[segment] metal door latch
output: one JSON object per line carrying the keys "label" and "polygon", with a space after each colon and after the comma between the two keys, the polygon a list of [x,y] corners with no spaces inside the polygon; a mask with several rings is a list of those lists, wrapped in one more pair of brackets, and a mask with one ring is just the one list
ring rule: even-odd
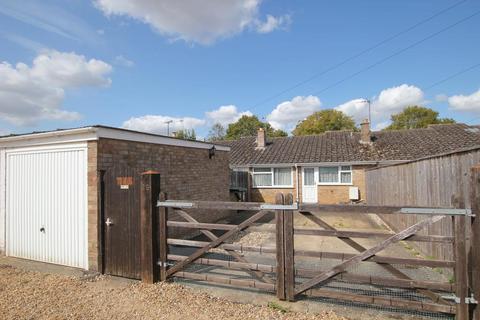
{"label": "metal door latch", "polygon": [[106,219],[105,223],[107,226],[113,225],[113,221],[109,218],[107,218],[107,221]]}
{"label": "metal door latch", "polygon": [[157,264],[161,267],[167,267],[174,266],[174,263],[168,262],[163,263],[160,261],[159,260]]}
{"label": "metal door latch", "polygon": [[[456,303],[456,304],[460,304],[460,298],[454,295],[449,295],[451,296],[442,296],[442,298],[446,300],[450,300]],[[473,293],[470,297],[466,297],[465,300],[465,304],[478,304],[478,301],[474,298]]]}

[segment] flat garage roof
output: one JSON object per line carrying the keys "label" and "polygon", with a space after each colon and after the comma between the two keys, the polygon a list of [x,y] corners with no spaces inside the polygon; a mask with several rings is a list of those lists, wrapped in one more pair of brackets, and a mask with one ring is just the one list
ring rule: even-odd
{"label": "flat garage roof", "polygon": [[210,149],[215,146],[216,149],[222,151],[230,151],[230,147],[213,144],[206,142],[186,140],[182,139],[149,133],[119,128],[97,125],[84,127],[67,129],[60,129],[51,131],[37,132],[0,137],[0,147],[15,147],[41,145],[45,145],[57,143],[66,143],[96,140],[104,138],[140,142],[175,146],[204,149]]}

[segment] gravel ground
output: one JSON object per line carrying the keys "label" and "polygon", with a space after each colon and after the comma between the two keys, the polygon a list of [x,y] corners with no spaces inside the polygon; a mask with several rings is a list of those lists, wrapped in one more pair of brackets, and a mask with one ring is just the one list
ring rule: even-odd
{"label": "gravel ground", "polygon": [[0,265],[0,318],[5,320],[14,319],[180,319],[184,320],[191,319],[201,320],[206,319],[312,319],[346,319],[336,315],[332,312],[326,312],[319,314],[297,313],[283,310],[273,307],[233,303],[223,299],[215,298],[174,283],[161,283],[153,285],[147,285],[136,282],[128,282],[103,276],[90,279],[81,279],[69,276],[42,273],[24,270],[5,265]]}

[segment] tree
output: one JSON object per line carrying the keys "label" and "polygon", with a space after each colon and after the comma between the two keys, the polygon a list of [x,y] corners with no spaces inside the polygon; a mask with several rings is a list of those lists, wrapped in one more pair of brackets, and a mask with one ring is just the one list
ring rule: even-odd
{"label": "tree", "polygon": [[419,128],[425,128],[431,124],[455,123],[455,120],[448,118],[438,118],[439,114],[438,112],[426,107],[418,106],[409,106],[405,108],[400,113],[392,115],[391,118],[392,123],[385,129],[388,130],[411,129]]}
{"label": "tree", "polygon": [[208,134],[207,140],[212,142],[217,141],[224,140],[226,135],[226,133],[225,129],[222,124],[218,123],[215,123],[210,130]]}
{"label": "tree", "polygon": [[345,130],[356,130],[355,122],[352,117],[348,116],[341,111],[336,110],[332,109],[327,109],[320,111],[316,112],[309,116],[304,120],[297,124],[296,128],[293,131],[293,135],[298,136],[306,135],[319,134],[326,132],[324,131]]}
{"label": "tree", "polygon": [[175,137],[180,139],[189,140],[196,140],[196,133],[194,129],[184,129],[176,132]]}
{"label": "tree", "polygon": [[226,140],[233,140],[248,136],[256,136],[258,128],[263,128],[266,132],[268,137],[283,137],[288,135],[285,131],[281,130],[274,129],[269,123],[260,121],[257,116],[250,116],[244,115],[236,122],[229,125],[226,134]]}

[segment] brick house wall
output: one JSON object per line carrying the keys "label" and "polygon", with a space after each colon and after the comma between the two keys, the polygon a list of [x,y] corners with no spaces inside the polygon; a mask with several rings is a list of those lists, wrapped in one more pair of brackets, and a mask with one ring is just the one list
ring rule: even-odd
{"label": "brick house wall", "polygon": [[[89,154],[89,260],[90,270],[98,270],[99,263],[98,222],[98,171],[107,170],[115,165],[125,165],[136,169],[140,172],[151,170],[160,172],[161,178],[161,190],[167,193],[169,199],[188,200],[202,200],[229,201],[229,152],[216,150],[215,156],[209,160],[208,149],[203,149],[154,144],[102,138],[97,142],[89,142],[88,148]],[[213,211],[203,212],[195,211],[194,216],[203,222],[211,222],[220,220],[228,217],[229,211]],[[169,233],[175,235],[175,230]],[[176,219],[172,214],[171,218]]]}
{"label": "brick house wall", "polygon": [[[360,198],[362,201],[366,201],[366,192],[365,169],[372,166],[352,166],[352,185],[317,185],[318,199],[318,204],[337,204],[349,202],[349,187],[354,186],[359,188]],[[281,193],[285,194],[292,193],[295,200],[297,193],[297,177],[298,175],[299,187],[299,201],[302,202],[302,186],[303,184],[302,167],[298,167],[298,173],[293,166],[292,168],[293,172],[293,188],[254,188],[250,182],[250,189],[251,201],[260,202],[274,203],[276,193]]]}

